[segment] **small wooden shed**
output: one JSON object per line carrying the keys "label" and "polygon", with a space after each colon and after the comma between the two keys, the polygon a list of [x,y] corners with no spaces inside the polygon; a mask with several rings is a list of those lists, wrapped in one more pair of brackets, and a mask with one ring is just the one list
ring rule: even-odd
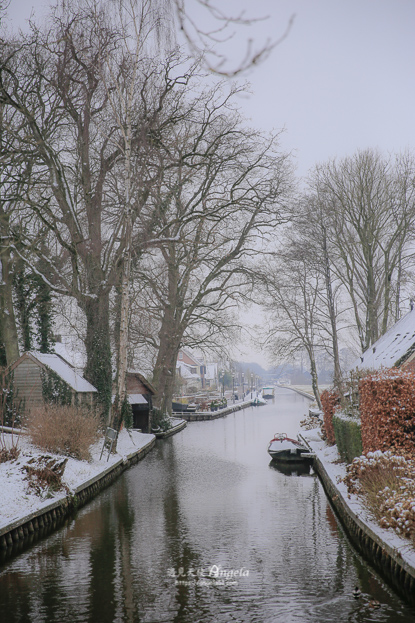
{"label": "small wooden shed", "polygon": [[126,380],[126,385],[129,403],[131,404],[133,415],[133,428],[142,430],[142,432],[151,432],[152,399],[156,392],[154,388],[151,384],[140,372],[133,370],[128,370]]}
{"label": "small wooden shed", "polygon": [[32,405],[41,405],[50,400],[52,394],[62,393],[67,403],[83,405],[94,407],[97,399],[97,389],[76,372],[75,368],[61,356],[56,354],[47,354],[34,351],[27,351],[9,367],[14,372],[14,385],[18,392],[19,399],[23,400],[27,410]]}

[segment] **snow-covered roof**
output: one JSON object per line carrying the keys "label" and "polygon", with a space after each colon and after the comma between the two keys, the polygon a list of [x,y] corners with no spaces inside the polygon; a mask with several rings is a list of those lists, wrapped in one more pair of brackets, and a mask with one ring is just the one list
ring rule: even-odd
{"label": "snow-covered roof", "polygon": [[182,378],[200,380],[200,374],[192,372],[190,369],[196,367],[189,364],[180,363],[177,363],[176,367],[180,372],[180,376],[181,374]]}
{"label": "snow-covered roof", "polygon": [[415,351],[415,309],[409,312],[396,323],[380,338],[354,362],[352,368],[367,369],[391,368],[397,364],[401,359]]}
{"label": "snow-covered roof", "polygon": [[35,351],[29,351],[27,354],[34,358],[44,365],[48,367],[58,374],[69,386],[77,392],[83,393],[86,392],[97,392],[97,389],[85,379],[77,373],[73,367],[59,355],[42,353]]}
{"label": "snow-covered roof", "polygon": [[141,394],[128,394],[128,400],[130,404],[148,404],[148,402],[145,397]]}
{"label": "snow-covered roof", "polygon": [[82,371],[85,367],[86,362],[85,353],[81,352],[77,346],[70,343],[62,342],[55,342],[53,349],[55,353],[65,360],[67,362],[82,376]]}
{"label": "snow-covered roof", "polygon": [[[134,404],[148,404],[148,402],[142,394],[127,394],[129,404],[133,405]],[[115,399],[115,395],[113,395],[112,398],[112,403],[114,403]]]}

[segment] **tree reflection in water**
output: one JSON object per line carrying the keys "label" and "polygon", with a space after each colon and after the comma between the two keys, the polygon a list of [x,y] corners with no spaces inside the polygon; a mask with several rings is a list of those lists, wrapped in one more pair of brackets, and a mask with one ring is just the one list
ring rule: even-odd
{"label": "tree reflection in water", "polygon": [[[311,469],[303,466],[287,469],[270,463],[266,448],[276,429],[294,436],[307,407],[307,400],[287,390],[280,391],[273,403],[257,409],[251,408],[211,422],[190,423],[187,428],[176,436],[160,442],[145,460],[129,470],[113,485],[80,511],[75,519],[47,539],[39,542],[0,569],[0,608],[3,623],[29,621],[97,623],[128,622],[152,622],[201,623],[238,621],[256,623],[300,621],[409,623],[415,620],[415,610],[406,605],[376,576],[351,547],[330,507],[319,481]],[[212,565],[222,573],[245,573],[226,582],[223,578],[208,578]],[[363,594],[357,600],[351,595],[356,585]],[[370,605],[371,600],[378,600],[382,606],[375,611]]]}

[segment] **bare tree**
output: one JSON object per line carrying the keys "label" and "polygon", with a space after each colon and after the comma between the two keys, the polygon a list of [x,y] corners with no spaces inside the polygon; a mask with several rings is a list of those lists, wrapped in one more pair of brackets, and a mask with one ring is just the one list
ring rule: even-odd
{"label": "bare tree", "polygon": [[310,186],[315,193],[319,204],[323,209],[330,228],[330,237],[335,248],[333,268],[346,289],[350,298],[362,351],[366,350],[388,328],[397,295],[402,267],[408,259],[408,243],[412,236],[412,223],[415,211],[414,178],[414,161],[412,157],[400,158],[394,163],[372,150],[365,150],[352,157],[317,166],[310,177]]}
{"label": "bare tree", "polygon": [[[143,230],[141,211],[146,199],[146,188],[151,182],[151,168],[147,166],[148,178],[140,173],[140,165],[147,157],[161,110],[180,78],[178,70],[171,76],[172,67],[178,64],[177,55],[160,64],[136,50],[121,58],[124,42],[142,36],[130,25],[127,33],[126,24],[104,10],[101,4],[76,6],[73,12],[55,8],[47,31],[36,28],[22,42],[3,45],[0,72],[0,102],[20,115],[23,129],[16,139],[29,143],[36,152],[35,164],[38,181],[25,198],[25,205],[48,230],[58,246],[60,258],[41,257],[48,265],[48,273],[42,276],[60,294],[73,296],[86,315],[87,323],[85,343],[87,355],[86,376],[98,388],[104,408],[109,410],[112,380],[109,315],[110,290],[118,283],[121,265],[128,266],[128,249],[132,228]],[[133,195],[130,186],[131,175],[137,176]],[[118,67],[108,60],[113,57],[122,61]],[[148,17],[139,14],[136,23]],[[30,246],[30,236],[25,242]]]}
{"label": "bare tree", "polygon": [[225,95],[216,87],[189,101],[180,122],[159,135],[159,178],[148,199],[154,206],[154,213],[166,240],[137,266],[136,274],[141,296],[140,312],[144,306],[158,324],[158,337],[150,336],[157,353],[152,379],[157,389],[157,405],[164,410],[170,411],[178,351],[183,344],[197,344],[199,348],[210,348],[215,340],[238,328],[232,313],[251,281],[246,263],[257,254],[266,237],[274,234],[276,226],[284,220],[291,191],[291,170],[287,156],[278,152],[277,137],[264,137],[259,133],[244,127],[232,104],[235,88]]}
{"label": "bare tree", "polygon": [[4,106],[0,106],[0,228],[0,365],[9,365],[19,357],[18,336],[13,303],[13,283],[14,265],[12,253],[12,248],[15,237],[13,230],[13,218],[18,202],[21,201],[24,186],[30,173],[25,165],[24,159],[10,133],[6,132],[5,128],[14,124],[16,115],[14,111],[6,111]]}
{"label": "bare tree", "polygon": [[[169,219],[159,228],[154,213],[145,208],[149,190],[162,168],[159,163],[151,165],[149,153],[158,149],[158,124],[169,97],[177,84],[186,84],[189,77],[170,72],[178,60],[168,60],[159,65],[151,59],[150,50],[160,34],[166,32],[166,5],[145,0],[120,0],[109,5],[98,0],[68,4],[60,0],[52,9],[46,26],[41,28],[33,24],[29,35],[1,42],[0,87],[0,104],[19,117],[18,129],[7,128],[9,135],[29,152],[31,179],[19,208],[19,214],[31,219],[31,226],[22,231],[13,251],[28,263],[34,245],[34,232],[42,231],[54,248],[53,253],[35,249],[44,268],[37,270],[47,285],[62,295],[74,297],[86,316],[86,377],[98,387],[104,410],[108,410],[111,397],[111,364],[109,302],[112,289],[121,282],[119,351],[118,358],[117,406],[125,395],[125,375],[127,356],[129,297],[128,290],[132,242],[136,250],[159,244],[160,237],[171,243]],[[246,21],[241,16],[227,18],[209,2],[201,2],[203,6],[225,26]],[[268,42],[261,51],[249,54],[236,73],[256,63],[272,49]],[[190,18],[183,4],[177,1],[178,20],[184,29]],[[177,124],[182,114],[173,105],[171,118],[163,117],[162,125]],[[204,43],[214,34],[197,30]],[[221,73],[222,69],[217,65],[213,72]],[[189,44],[192,35],[186,30]],[[233,261],[239,252],[235,250],[232,256]],[[253,218],[252,230],[258,225]]]}
{"label": "bare tree", "polygon": [[[134,151],[137,141],[136,116],[135,109],[143,94],[143,86],[149,76],[145,52],[153,30],[157,30],[158,20],[150,16],[150,1],[138,3],[133,0],[120,0],[117,4],[117,17],[120,24],[120,36],[117,50],[105,59],[107,70],[104,75],[105,88],[115,124],[119,131],[115,136],[115,148],[119,150],[123,164],[123,195],[120,199],[121,209],[121,238],[124,246],[122,255],[119,260],[121,277],[119,306],[120,310],[119,331],[116,342],[118,347],[117,357],[116,390],[111,423],[112,427],[119,431],[122,419],[122,410],[127,401],[126,386],[126,378],[128,359],[128,330],[130,307],[129,291],[130,287],[131,255],[133,224],[146,200],[147,192],[145,188],[141,189],[141,206],[137,211],[137,203],[132,196],[133,175],[137,176],[137,169],[133,167]],[[148,148],[145,156],[149,158]]]}
{"label": "bare tree", "polygon": [[331,238],[330,220],[319,201],[318,196],[305,194],[298,202],[295,220],[290,242],[295,246],[302,257],[307,260],[308,270],[319,277],[319,281],[325,286],[319,288],[317,302],[319,308],[320,328],[321,335],[327,334],[328,338],[324,343],[333,362],[333,383],[341,392],[342,374],[340,359],[339,332],[345,326],[345,316],[347,308],[342,300],[341,293],[341,287],[342,283],[336,273],[334,262],[335,251]]}
{"label": "bare tree", "polygon": [[[234,77],[245,72],[265,60],[277,46],[281,44],[288,35],[294,22],[293,14],[280,36],[276,39],[267,38],[265,42],[255,43],[252,37],[248,38],[245,43],[245,50],[239,60],[232,64],[227,57],[225,44],[234,38],[236,33],[245,27],[249,27],[260,21],[268,20],[269,16],[263,16],[247,17],[246,12],[240,9],[237,14],[227,12],[222,5],[211,0],[198,0],[191,5],[187,0],[172,0],[174,6],[180,33],[182,33],[188,45],[191,54],[197,58],[202,57],[205,69],[219,76]],[[195,7],[200,10],[200,15],[195,15],[193,11]]]}
{"label": "bare tree", "polygon": [[317,405],[321,409],[316,358],[318,351],[324,349],[324,322],[321,311],[320,291],[324,284],[324,277],[321,272],[313,270],[309,254],[301,245],[291,242],[284,250],[280,250],[273,261],[263,265],[262,270],[257,270],[257,276],[261,281],[267,320],[265,331],[266,337],[264,345],[276,363],[284,363],[305,351],[309,362],[312,386]]}

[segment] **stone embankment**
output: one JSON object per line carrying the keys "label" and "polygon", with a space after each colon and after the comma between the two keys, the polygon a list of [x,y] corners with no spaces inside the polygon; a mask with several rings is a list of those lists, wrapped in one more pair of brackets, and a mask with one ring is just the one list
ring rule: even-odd
{"label": "stone embankment", "polygon": [[[378,572],[386,580],[411,604],[415,604],[415,547],[407,540],[388,530],[382,529],[374,519],[369,515],[358,496],[348,493],[346,485],[342,480],[346,474],[345,463],[340,463],[336,447],[328,447],[315,432],[303,433],[315,454],[314,468],[320,479],[327,495],[350,539],[355,547]],[[314,396],[305,388],[288,386],[286,387],[314,401]]]}
{"label": "stone embankment", "polygon": [[23,549],[37,540],[51,533],[64,523],[76,510],[84,505],[102,490],[114,482],[124,470],[143,459],[153,447],[156,440],[152,435],[152,438],[144,445],[111,465],[92,478],[82,483],[69,495],[64,495],[56,499],[48,505],[44,505],[39,509],[0,528],[0,562]]}
{"label": "stone embankment", "polygon": [[168,437],[172,436],[184,429],[187,425],[187,421],[183,419],[175,418],[171,418],[171,424],[172,424],[171,428],[165,431],[159,430],[153,430],[153,434],[155,435],[157,439],[164,439]]}
{"label": "stone embankment", "polygon": [[233,403],[227,406],[216,411],[210,411],[180,412],[180,417],[188,422],[197,421],[213,420],[219,418],[223,417],[230,413],[246,408],[252,405],[252,401],[248,400]]}
{"label": "stone embankment", "polygon": [[340,462],[337,451],[336,446],[329,446],[318,436],[317,429],[303,434],[316,456],[314,460],[314,468],[322,483],[327,495],[350,539],[356,548],[364,557],[379,573],[386,580],[394,587],[396,591],[410,603],[415,605],[415,549],[410,542],[391,531],[381,528],[363,505],[361,499],[356,495],[348,493],[346,484],[342,480],[346,474],[345,464]]}

